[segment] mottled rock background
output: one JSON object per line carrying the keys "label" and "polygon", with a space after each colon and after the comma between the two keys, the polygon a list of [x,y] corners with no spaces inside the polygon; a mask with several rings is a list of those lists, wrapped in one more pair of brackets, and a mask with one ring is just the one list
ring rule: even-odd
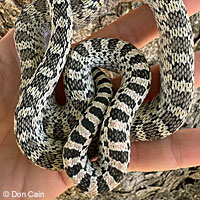
{"label": "mottled rock background", "polygon": [[[120,200],[124,199],[129,200],[152,200],[150,199],[159,200],[196,200],[200,200],[200,167],[194,167],[192,168],[160,172],[151,172],[147,173],[139,172],[133,172],[128,174],[120,186],[113,191],[106,194],[93,197],[79,192],[75,187],[69,189],[64,193],[60,195],[57,199],[82,200],[90,199],[99,200]],[[88,36],[93,32],[107,25],[126,13],[130,10],[142,5],[138,2],[133,2],[131,3],[121,3],[114,7],[109,9],[104,15],[100,16],[97,20],[80,31],[76,32],[74,37],[74,41],[78,41]],[[6,34],[8,30],[12,28],[17,17],[23,7],[32,0],[0,0],[0,39]],[[195,90],[195,101],[192,110],[184,127],[190,128],[193,127],[200,127],[200,88]],[[154,64],[159,62],[158,49],[159,44],[157,40],[155,40],[142,49],[149,61]],[[198,13],[191,17],[191,20],[193,28],[195,41],[195,50],[199,50],[200,46],[200,13]]]}

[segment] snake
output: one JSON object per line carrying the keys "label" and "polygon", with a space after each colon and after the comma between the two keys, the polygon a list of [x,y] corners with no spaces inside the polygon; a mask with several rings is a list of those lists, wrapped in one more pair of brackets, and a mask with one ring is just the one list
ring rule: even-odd
{"label": "snake", "polygon": [[[193,35],[188,15],[183,0],[145,0],[155,16],[159,32],[160,44],[160,74],[161,84],[160,93],[154,98],[147,102],[143,103],[151,85],[151,76],[150,67],[143,54],[134,46],[128,42],[113,38],[95,38],[80,43],[71,49],[73,30],[81,27],[100,13],[103,6],[107,5],[108,1],[98,0],[36,0],[21,11],[15,25],[15,42],[21,65],[21,80],[19,92],[19,101],[15,110],[14,128],[17,144],[24,155],[37,166],[52,170],[65,170],[67,174],[83,192],[90,192],[95,194],[108,192],[117,186],[123,179],[127,171],[130,160],[130,141],[148,141],[165,138],[180,128],[185,121],[193,100],[194,80],[194,68]],[[112,85],[109,80],[99,67],[118,72],[122,75],[122,81],[120,87],[114,96],[112,96]],[[54,90],[60,78],[62,73],[67,104],[61,106],[57,103]],[[98,136],[98,157],[92,162],[87,153],[90,145],[97,134]],[[47,45],[47,34],[51,34]]]}

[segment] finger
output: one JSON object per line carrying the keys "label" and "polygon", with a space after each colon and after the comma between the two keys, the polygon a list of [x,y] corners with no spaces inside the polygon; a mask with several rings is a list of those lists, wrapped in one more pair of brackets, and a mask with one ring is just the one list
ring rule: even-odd
{"label": "finger", "polygon": [[20,75],[19,60],[15,49],[14,42],[13,34],[13,30],[10,30],[0,41],[0,131],[1,137],[7,133],[13,125],[13,116],[18,99],[18,93],[20,81]]}
{"label": "finger", "polygon": [[20,67],[19,58],[16,51],[15,47],[14,38],[14,29],[10,29],[7,34],[0,40],[0,63],[2,66],[3,67],[10,66],[14,65],[14,66],[19,68]]}
{"label": "finger", "polygon": [[[157,26],[155,20],[154,15],[151,10],[147,5],[144,5],[139,8],[130,12],[117,20],[113,23],[91,35],[88,39],[90,38],[105,37],[112,37],[124,40],[129,42],[133,44],[137,47],[140,48],[148,43],[157,37],[158,37],[158,33]],[[200,1],[198,0],[184,0],[189,16],[190,16],[199,11],[200,9]]]}
{"label": "finger", "polygon": [[190,129],[180,130],[168,137],[164,139],[150,142],[132,142],[131,149],[131,160],[129,168],[129,171],[153,171],[170,170],[174,169],[183,168],[200,165],[200,147],[199,143],[200,139],[200,127],[195,129]]}
{"label": "finger", "polygon": [[195,84],[195,88],[200,87],[200,77],[199,79],[200,75],[200,51],[196,52],[195,53],[195,68],[194,79],[195,83],[193,84]]}

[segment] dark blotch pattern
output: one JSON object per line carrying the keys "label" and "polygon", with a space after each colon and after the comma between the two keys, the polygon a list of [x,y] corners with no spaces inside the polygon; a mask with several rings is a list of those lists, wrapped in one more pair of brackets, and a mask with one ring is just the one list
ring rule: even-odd
{"label": "dark blotch pattern", "polygon": [[85,175],[77,186],[79,188],[83,191],[87,192],[88,190],[89,185],[90,187],[90,181],[91,177],[87,172]]}
{"label": "dark blotch pattern", "polygon": [[78,131],[74,130],[71,134],[70,138],[71,138],[72,141],[77,143],[80,144],[84,145],[86,141],[86,137],[85,139],[82,135],[80,135]]}
{"label": "dark blotch pattern", "polygon": [[79,173],[82,168],[81,164],[79,162],[78,164],[73,166],[74,167],[69,167],[66,169],[65,167],[66,172],[69,177],[73,177],[75,175]]}
{"label": "dark blotch pattern", "polygon": [[116,129],[112,129],[108,128],[108,138],[110,142],[126,142],[128,138],[126,137],[126,133],[124,131],[120,131]]}
{"label": "dark blotch pattern", "polygon": [[127,87],[132,90],[134,90],[134,91],[142,96],[143,96],[146,91],[146,88],[143,86],[136,83],[128,83]]}
{"label": "dark blotch pattern", "polygon": [[120,101],[126,104],[132,109],[134,109],[135,105],[136,105],[135,100],[131,98],[131,97],[126,94],[120,94],[118,98],[119,100]]}
{"label": "dark blotch pattern", "polygon": [[111,92],[111,89],[107,88],[103,87],[105,88],[101,88],[98,90],[100,93],[104,93],[111,94],[112,90]]}
{"label": "dark blotch pattern", "polygon": [[121,50],[120,51],[120,57],[123,57],[128,53],[134,49],[136,49],[136,47],[135,47],[131,44],[125,44]]}
{"label": "dark blotch pattern", "polygon": [[124,123],[127,123],[129,118],[129,117],[126,113],[121,110],[117,108],[112,108],[110,113],[110,117],[111,116],[113,120],[118,120]]}
{"label": "dark blotch pattern", "polygon": [[118,169],[114,167],[110,166],[108,168],[109,173],[114,179],[118,184],[123,178],[124,176],[124,173],[123,173]]}
{"label": "dark blotch pattern", "polygon": [[103,78],[99,81],[98,82],[97,86],[98,86],[104,83],[110,83],[110,82],[107,78]]}
{"label": "dark blotch pattern", "polygon": [[98,185],[98,189],[97,189],[99,193],[104,193],[109,191],[110,190],[106,182],[103,178],[103,176],[101,176],[97,178]]}
{"label": "dark blotch pattern", "polygon": [[[175,64],[173,64],[177,67],[172,68],[169,72],[168,70],[168,74],[171,74],[173,79],[179,81],[185,80],[187,82],[192,82],[193,77],[193,73],[187,73],[191,70],[190,68],[190,64],[188,63],[184,64],[180,62],[175,62]],[[170,64],[172,62],[171,60]]]}
{"label": "dark blotch pattern", "polygon": [[101,39],[93,39],[91,40],[92,46],[94,49],[95,50],[98,52],[101,52],[102,51],[101,44]]}
{"label": "dark blotch pattern", "polygon": [[129,62],[130,65],[133,65],[139,63],[147,63],[147,61],[143,55],[138,54],[136,55],[133,57],[132,56]]}
{"label": "dark blotch pattern", "polygon": [[101,103],[107,106],[108,106],[109,103],[107,99],[103,97],[96,97],[95,100],[96,101]]}
{"label": "dark blotch pattern", "polygon": [[181,107],[183,109],[187,109],[185,110],[189,109],[190,104],[189,106],[188,102],[192,102],[192,97],[191,93],[183,91],[182,92],[174,90],[173,89],[171,96],[171,101],[172,105],[176,106],[177,107]]}
{"label": "dark blotch pattern", "polygon": [[137,70],[132,71],[131,76],[134,77],[138,77],[149,80],[150,78],[150,71],[145,69],[140,69],[142,70],[139,69]]}
{"label": "dark blotch pattern", "polygon": [[108,44],[108,48],[111,49],[115,50],[114,49],[116,48],[119,41],[120,40],[116,39],[112,38],[114,39],[110,39]]}
{"label": "dark blotch pattern", "polygon": [[120,163],[124,163],[128,162],[128,156],[129,156],[128,152],[124,151],[126,152],[120,151],[115,151],[110,149],[109,152],[110,159],[111,158],[114,160],[122,162]]}
{"label": "dark blotch pattern", "polygon": [[78,52],[81,56],[86,57],[90,56],[89,55],[89,52],[88,51],[84,45],[85,44],[81,44],[77,45],[74,49],[74,51]]}
{"label": "dark blotch pattern", "polygon": [[64,147],[64,151],[63,156],[68,159],[73,158],[80,157],[80,152],[78,150],[65,148]]}
{"label": "dark blotch pattern", "polygon": [[84,118],[81,122],[83,127],[92,133],[94,133],[95,132],[95,128],[93,123],[86,118]]}
{"label": "dark blotch pattern", "polygon": [[103,117],[103,113],[101,109],[96,107],[93,107],[89,109],[89,112],[96,116],[97,117],[101,120]]}

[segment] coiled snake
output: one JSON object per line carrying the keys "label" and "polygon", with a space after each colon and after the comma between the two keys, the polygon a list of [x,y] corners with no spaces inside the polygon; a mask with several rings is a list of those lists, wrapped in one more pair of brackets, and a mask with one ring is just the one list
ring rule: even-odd
{"label": "coiled snake", "polygon": [[[178,129],[185,120],[193,98],[193,85],[194,64],[192,31],[185,7],[182,0],[146,0],[155,15],[160,35],[161,66],[160,70],[161,82],[160,94],[155,98],[147,103],[142,104],[150,86],[150,74],[149,67],[144,57],[133,45],[121,40],[109,38],[92,39],[79,44],[74,49],[70,49],[73,27],[78,27],[80,19],[81,23],[100,12],[102,6],[108,2],[88,0],[87,1],[51,0],[46,1],[37,0],[24,9],[16,22],[15,31],[15,40],[21,63],[21,74],[20,96],[15,115],[15,129],[16,139],[20,149],[28,158],[38,166],[54,170],[65,169],[67,173],[82,190],[97,193],[105,192],[114,188],[119,184],[127,170],[130,158],[130,139],[145,141],[164,138]],[[121,73],[123,77],[121,86],[112,100],[112,93],[110,81],[95,67],[101,67],[113,70]],[[62,72],[64,76],[65,92],[68,103],[64,106],[59,106],[55,101],[54,89]],[[99,128],[99,152],[97,161],[91,162],[87,157],[88,146]],[[46,43],[46,35],[51,31],[51,35],[48,47]]]}

